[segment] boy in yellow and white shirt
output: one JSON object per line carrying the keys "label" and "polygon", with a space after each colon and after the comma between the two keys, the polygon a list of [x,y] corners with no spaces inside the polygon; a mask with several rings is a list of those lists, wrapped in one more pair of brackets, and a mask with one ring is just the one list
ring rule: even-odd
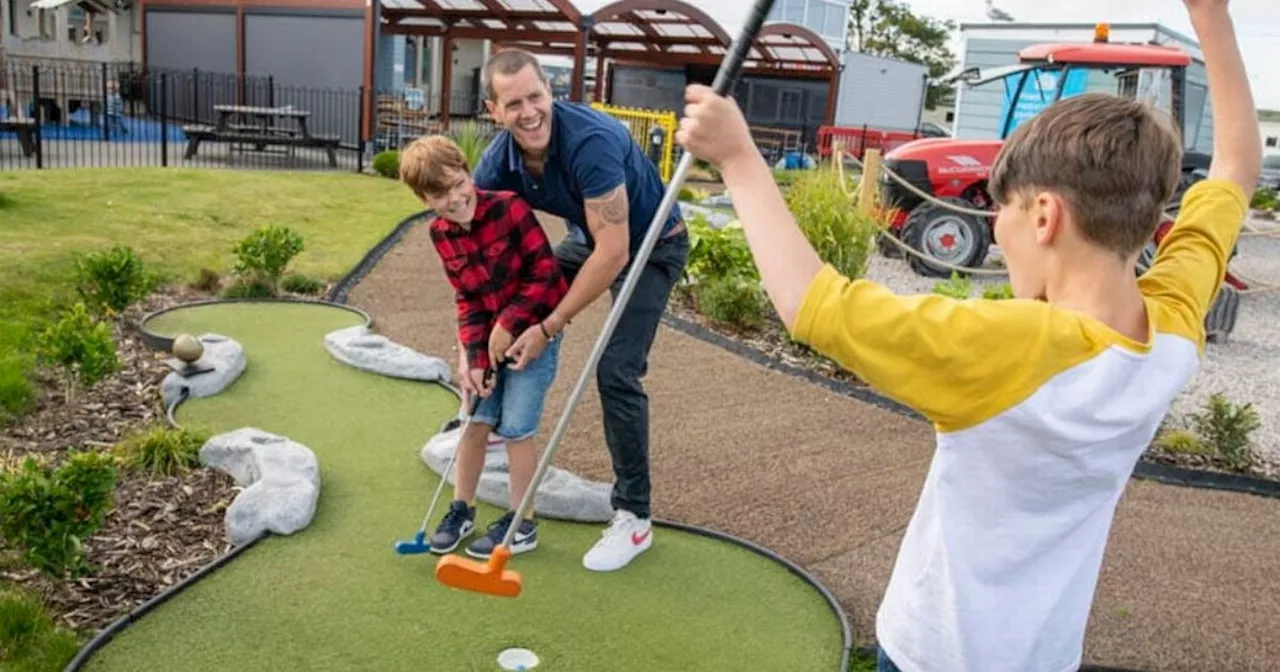
{"label": "boy in yellow and white shirt", "polygon": [[1003,301],[896,295],[874,281],[846,279],[820,260],[795,224],[734,103],[701,86],[692,86],[677,140],[691,152],[720,166],[770,298],[793,336],[837,361],[875,388],[919,411],[937,427],[937,449],[876,619],[882,670],[913,672],[1065,672],[1081,665],[1084,634],[1114,510],[1130,475],[1175,398],[1197,370],[1206,339],[1202,322],[1220,286],[1260,170],[1261,146],[1250,89],[1225,0],[1184,0],[1205,55],[1217,139],[1209,178],[1187,191],[1177,223],[1160,247],[1151,270],[1137,279],[1134,264],[1180,179],[1181,135],[1140,103],[1093,93],[1058,102],[1012,134],[993,168],[989,189],[1000,205],[993,231],[1007,261],[1016,299]]}

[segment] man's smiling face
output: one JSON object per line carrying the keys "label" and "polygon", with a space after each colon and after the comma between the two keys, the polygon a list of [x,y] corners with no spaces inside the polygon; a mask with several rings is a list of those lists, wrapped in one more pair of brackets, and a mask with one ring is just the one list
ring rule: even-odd
{"label": "man's smiling face", "polygon": [[506,75],[494,72],[491,83],[494,99],[485,101],[491,115],[504,127],[511,132],[519,145],[530,154],[539,155],[546,151],[550,141],[552,94],[535,65],[526,65],[514,74]]}

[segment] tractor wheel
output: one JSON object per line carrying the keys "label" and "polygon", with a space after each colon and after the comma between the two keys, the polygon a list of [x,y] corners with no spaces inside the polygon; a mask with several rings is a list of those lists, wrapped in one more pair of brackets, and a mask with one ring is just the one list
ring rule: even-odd
{"label": "tractor wheel", "polygon": [[886,258],[893,259],[900,259],[906,255],[899,246],[887,239],[893,237],[896,241],[897,237],[892,231],[885,230],[879,233],[876,238],[878,252]]}
{"label": "tractor wheel", "polygon": [[[931,202],[926,202],[912,211],[902,230],[902,240],[910,247],[928,256],[953,265],[971,268],[979,266],[986,258],[991,242],[992,234],[987,219],[959,212]],[[909,264],[916,273],[930,277],[946,278],[951,276],[953,270],[930,262],[909,254]],[[972,209],[974,205],[965,200],[956,198],[939,199],[953,205]]]}

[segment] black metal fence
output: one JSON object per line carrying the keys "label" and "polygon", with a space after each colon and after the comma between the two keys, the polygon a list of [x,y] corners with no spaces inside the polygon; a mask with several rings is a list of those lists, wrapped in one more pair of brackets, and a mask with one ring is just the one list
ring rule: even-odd
{"label": "black metal fence", "polygon": [[[374,114],[370,120],[373,142],[365,142],[366,89],[329,89],[281,85],[273,77],[142,66],[137,63],[69,63],[10,58],[0,68],[0,170],[82,167],[137,167],[152,166],[252,168],[302,170],[364,170],[374,152],[401,147],[414,137],[443,130],[441,96],[415,96],[402,92],[373,92]],[[446,97],[453,122],[479,118],[482,107],[473,92]],[[491,129],[492,123],[481,121],[482,128]]]}

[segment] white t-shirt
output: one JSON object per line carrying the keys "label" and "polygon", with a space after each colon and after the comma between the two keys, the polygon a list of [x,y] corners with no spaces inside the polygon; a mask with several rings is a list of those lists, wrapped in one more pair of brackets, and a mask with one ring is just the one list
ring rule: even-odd
{"label": "white t-shirt", "polygon": [[828,266],[813,280],[799,313],[795,336],[836,360],[878,390],[919,411],[936,425],[938,445],[916,510],[908,526],[877,619],[877,639],[888,655],[905,672],[1068,672],[1081,665],[1084,636],[1114,510],[1137,460],[1148,446],[1172,402],[1196,371],[1205,343],[1203,319],[1216,294],[1248,207],[1242,190],[1233,183],[1215,180],[1198,183],[1185,196],[1180,216],[1139,285],[1145,297],[1150,330],[1145,343],[1128,339],[1091,317],[1035,300],[956,300],[937,295],[899,296],[870,281],[845,279]]}

